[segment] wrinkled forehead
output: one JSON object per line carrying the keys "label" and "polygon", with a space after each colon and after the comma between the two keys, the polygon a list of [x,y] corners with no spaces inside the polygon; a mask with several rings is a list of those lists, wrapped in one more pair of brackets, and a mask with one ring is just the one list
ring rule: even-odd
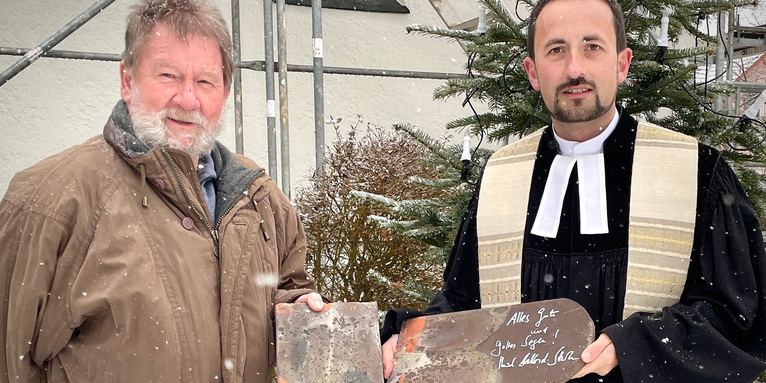
{"label": "wrinkled forehead", "polygon": [[158,24],[149,32],[144,47],[150,51],[159,49],[162,53],[169,50],[192,49],[199,53],[205,53],[199,59],[207,59],[207,56],[216,57],[220,59],[221,55],[219,47],[214,39],[206,35],[194,32],[188,32],[184,34],[180,34],[163,24]]}
{"label": "wrinkled forehead", "polygon": [[148,33],[146,37],[146,43],[148,44],[152,42],[157,43],[167,43],[184,42],[188,43],[192,39],[199,38],[201,39],[206,38],[198,33],[190,31],[177,31],[173,29],[167,24],[163,22],[158,22]]}
{"label": "wrinkled forehead", "polygon": [[223,80],[223,61],[221,53],[216,44],[211,39],[204,36],[196,35],[181,36],[166,28],[159,27],[153,30],[146,42],[139,58],[135,70],[142,71],[158,71],[181,72],[198,76],[204,76],[213,79]]}

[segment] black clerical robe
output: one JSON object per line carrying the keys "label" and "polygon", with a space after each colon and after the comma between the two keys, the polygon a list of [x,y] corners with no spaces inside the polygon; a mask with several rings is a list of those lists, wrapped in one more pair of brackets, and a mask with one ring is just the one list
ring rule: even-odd
{"label": "black clerical robe", "polygon": [[[735,175],[716,149],[699,144],[698,189],[694,241],[686,284],[680,302],[657,313],[636,313],[622,320],[628,260],[628,238],[631,176],[637,121],[623,113],[616,128],[604,144],[609,234],[581,235],[576,170],[572,173],[564,201],[557,238],[545,238],[530,234],[552,162],[559,151],[550,126],[541,138],[534,167],[523,248],[521,285],[522,302],[568,297],[584,307],[594,321],[597,332],[604,332],[612,339],[618,354],[619,366],[605,377],[592,374],[576,382],[753,382],[766,367],[766,258],[761,230],[751,205]],[[480,188],[478,186],[460,226],[444,275],[445,283],[424,313],[432,314],[480,308],[476,217]],[[383,340],[398,332],[404,319],[424,314],[408,310],[391,310],[381,331]]]}

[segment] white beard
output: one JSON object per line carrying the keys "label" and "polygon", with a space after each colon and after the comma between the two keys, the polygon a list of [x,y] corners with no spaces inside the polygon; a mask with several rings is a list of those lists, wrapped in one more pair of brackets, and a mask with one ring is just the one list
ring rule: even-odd
{"label": "white beard", "polygon": [[[146,110],[141,100],[139,88],[133,83],[131,97],[130,114],[136,136],[150,148],[163,147],[180,150],[187,153],[193,158],[210,153],[214,146],[216,138],[224,126],[223,112],[216,121],[210,122],[198,111],[186,111],[175,108],[165,108],[154,114]],[[177,120],[195,123],[196,127],[184,130],[169,130],[164,121],[168,116]]]}

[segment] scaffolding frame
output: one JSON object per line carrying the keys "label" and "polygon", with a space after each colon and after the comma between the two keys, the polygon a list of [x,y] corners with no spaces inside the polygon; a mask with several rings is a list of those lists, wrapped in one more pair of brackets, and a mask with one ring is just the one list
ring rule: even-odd
{"label": "scaffolding frame", "polygon": [[[316,169],[321,171],[324,163],[324,97],[323,74],[445,80],[456,78],[466,78],[467,74],[346,67],[328,67],[323,65],[321,0],[312,0],[313,65],[296,65],[287,63],[286,33],[284,12],[286,0],[276,0],[279,60],[274,60],[273,45],[273,5],[271,0],[264,0],[264,41],[265,49],[264,60],[241,61],[240,0],[231,0],[233,57],[235,66],[232,82],[234,95],[235,149],[237,153],[244,154],[244,137],[241,69],[264,71],[266,78],[267,138],[268,144],[268,167],[270,176],[276,180],[277,171],[276,106],[274,94],[274,73],[279,72],[281,139],[281,162],[281,190],[290,197],[289,136],[287,93],[287,72],[313,73],[314,81],[315,161]],[[99,0],[90,7],[34,48],[0,47],[0,55],[23,56],[0,74],[0,87],[41,57],[52,58],[116,62],[121,61],[121,55],[96,52],[53,50],[54,47],[117,0]]]}
{"label": "scaffolding frame", "polygon": [[[280,167],[281,189],[285,194],[290,195],[289,115],[287,101],[287,72],[313,73],[314,93],[315,163],[317,170],[321,171],[324,161],[324,91],[323,74],[446,80],[456,78],[467,78],[466,74],[343,67],[328,67],[323,65],[322,22],[321,0],[312,0],[313,65],[287,64],[286,32],[285,27],[285,0],[276,0],[278,43],[278,60],[274,60],[273,43],[273,5],[271,0],[263,0],[264,45],[265,49],[264,60],[241,61],[240,0],[231,0],[233,56],[235,67],[232,84],[234,95],[235,149],[237,153],[244,154],[244,136],[241,69],[265,72],[267,123],[268,172],[276,182],[277,168],[276,103],[274,92],[274,73],[279,73],[280,121]],[[119,62],[122,58],[117,54],[60,50],[53,50],[54,47],[117,0],[99,0],[90,7],[69,22],[61,29],[32,49],[9,47],[0,47],[0,55],[23,56],[0,74],[0,87],[41,57],[101,61]],[[732,81],[730,69],[726,75],[726,81],[732,85],[735,91],[724,103],[722,95],[716,101],[714,109],[739,113],[743,109],[742,94],[756,94],[765,89],[766,84],[739,82]],[[732,68],[732,55],[723,55],[724,42],[721,36],[716,57],[716,71],[723,71],[724,56],[728,56],[726,68]],[[727,40],[733,41],[733,32],[742,28],[733,24],[734,14],[730,12],[727,24],[724,20],[724,13],[719,13],[719,23],[728,25]],[[471,25],[476,20],[468,20]]]}
{"label": "scaffolding frame", "polygon": [[[766,28],[760,27],[743,27],[735,23],[735,12],[732,10],[728,12],[719,12],[718,17],[718,21],[719,25],[727,25],[726,41],[725,42],[722,33],[718,35],[718,42],[715,57],[716,72],[715,74],[716,78],[721,78],[725,69],[725,80],[729,84],[734,88],[734,93],[727,96],[719,95],[716,100],[715,105],[715,110],[731,114],[741,115],[748,106],[748,102],[755,98],[764,90],[766,90],[766,83],[758,83],[743,81],[735,81],[733,73],[735,44],[735,31],[745,31],[758,33],[762,33],[766,32]],[[724,81],[723,79],[716,81]]]}

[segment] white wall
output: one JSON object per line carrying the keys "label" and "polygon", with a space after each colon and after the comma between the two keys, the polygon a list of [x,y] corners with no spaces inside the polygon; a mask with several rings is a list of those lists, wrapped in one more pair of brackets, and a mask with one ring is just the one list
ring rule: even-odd
{"label": "white wall", "polygon": [[[0,87],[0,195],[4,193],[13,174],[48,156],[100,133],[113,105],[119,100],[118,63],[42,58]],[[405,26],[414,23],[442,26],[442,21],[426,0],[406,0],[401,2],[410,8],[411,14],[388,14],[325,9],[323,15],[324,65],[329,66],[463,73],[465,56],[455,41],[406,34]],[[379,78],[325,74],[325,116],[343,117],[342,127],[347,128],[359,113],[368,121],[387,127],[397,120],[408,121],[436,135],[443,134],[445,122],[471,113],[460,106],[460,100],[437,102],[432,100],[432,90],[444,81],[436,80]],[[50,36],[94,3],[96,0],[36,0],[32,1],[0,0],[0,46],[32,48]],[[288,77],[290,119],[291,183],[295,185],[305,181],[314,165],[313,75],[289,72]],[[124,19],[133,0],[118,0],[53,49],[121,54],[123,46]],[[243,71],[243,85],[245,154],[268,169],[264,72]],[[311,11],[309,7],[287,6],[288,63],[312,65]],[[241,1],[242,60],[264,60],[262,1]],[[233,102],[227,114],[228,125],[219,139],[234,151]],[[227,19],[231,18],[230,1],[213,0]],[[0,56],[0,70],[5,70],[18,60],[19,56]],[[326,144],[331,143],[336,134],[329,125],[326,131]]]}

